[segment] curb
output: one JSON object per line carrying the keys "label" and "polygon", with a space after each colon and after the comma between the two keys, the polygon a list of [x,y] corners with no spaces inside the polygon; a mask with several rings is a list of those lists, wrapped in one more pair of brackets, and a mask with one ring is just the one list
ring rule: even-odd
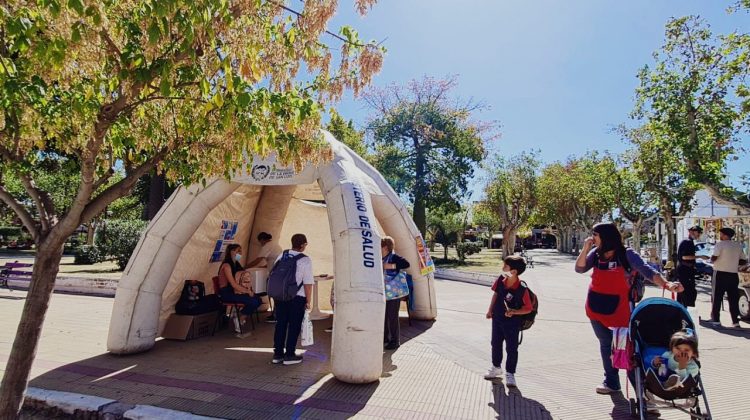
{"label": "curb", "polygon": [[497,278],[495,275],[470,272],[465,272],[449,269],[442,269],[438,268],[435,272],[434,276],[439,279],[457,281],[491,287]]}
{"label": "curb", "polygon": [[216,418],[195,415],[191,413],[173,410],[147,405],[140,405],[124,404],[114,400],[95,396],[30,387],[25,391],[24,410],[29,410],[52,417],[64,415],[74,419],[93,419],[112,420],[116,419],[131,420],[163,419],[184,420],[216,420]]}
{"label": "curb", "polygon": [[[120,279],[89,278],[87,277],[72,277],[58,276],[55,281],[54,292],[105,297],[114,297]],[[29,285],[29,281],[25,280],[9,280],[7,285],[16,290],[28,290]]]}

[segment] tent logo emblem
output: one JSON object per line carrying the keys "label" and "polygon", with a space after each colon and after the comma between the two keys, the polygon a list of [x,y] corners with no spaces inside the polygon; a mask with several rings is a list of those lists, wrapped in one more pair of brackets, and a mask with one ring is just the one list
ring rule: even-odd
{"label": "tent logo emblem", "polygon": [[252,168],[251,172],[251,176],[254,180],[259,181],[264,179],[269,175],[270,171],[270,170],[269,166],[265,165],[254,165]]}

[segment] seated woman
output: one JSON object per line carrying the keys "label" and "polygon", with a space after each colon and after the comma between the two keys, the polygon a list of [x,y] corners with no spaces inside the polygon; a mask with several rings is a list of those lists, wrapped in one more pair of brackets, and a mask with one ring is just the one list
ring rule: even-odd
{"label": "seated woman", "polygon": [[220,290],[217,293],[223,303],[242,303],[244,307],[241,312],[240,321],[243,325],[247,317],[247,315],[254,313],[261,304],[260,298],[256,296],[252,288],[243,286],[239,280],[241,276],[244,272],[240,263],[242,249],[240,245],[236,244],[231,244],[226,247],[225,256],[218,273]]}

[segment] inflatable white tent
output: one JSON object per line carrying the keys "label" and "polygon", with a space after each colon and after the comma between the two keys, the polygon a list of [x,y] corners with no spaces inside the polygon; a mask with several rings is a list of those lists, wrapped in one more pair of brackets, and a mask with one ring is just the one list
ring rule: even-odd
{"label": "inflatable white tent", "polygon": [[332,372],[340,380],[352,383],[365,383],[377,380],[382,373],[382,349],[384,310],[384,293],[379,241],[383,235],[393,236],[397,252],[411,263],[408,272],[414,280],[414,308],[409,314],[416,319],[433,320],[437,315],[431,266],[423,241],[406,208],[382,176],[353,151],[324,132],[333,152],[332,160],[316,165],[309,165],[299,172],[279,166],[273,155],[264,160],[257,156],[230,181],[216,179],[203,186],[197,185],[179,189],[171,196],[143,234],[118,285],[109,332],[108,350],[117,354],[142,352],[153,347],[178,299],[185,279],[197,279],[204,282],[207,294],[213,290],[211,279],[218,271],[221,252],[227,243],[240,243],[248,252],[244,263],[255,258],[260,247],[255,238],[262,231],[271,233],[278,249],[290,247],[290,238],[295,233],[306,234],[309,244],[305,253],[312,258],[314,274],[334,274],[335,301],[334,324],[331,353]]}

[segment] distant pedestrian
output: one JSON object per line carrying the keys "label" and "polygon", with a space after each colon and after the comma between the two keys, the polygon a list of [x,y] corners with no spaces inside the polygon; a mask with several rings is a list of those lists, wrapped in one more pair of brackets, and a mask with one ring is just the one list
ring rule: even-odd
{"label": "distant pedestrian", "polygon": [[491,338],[492,354],[492,366],[484,377],[488,380],[502,378],[503,343],[507,354],[506,365],[506,386],[511,387],[517,387],[515,376],[518,360],[518,350],[520,330],[520,317],[533,311],[532,301],[527,288],[522,285],[519,276],[526,270],[526,263],[522,256],[509,256],[504,259],[503,272],[492,286],[493,294],[489,308],[486,314],[486,319],[492,319],[492,334]]}
{"label": "distant pedestrian", "polygon": [[679,244],[678,251],[678,263],[676,271],[678,280],[685,290],[677,294],[677,301],[687,307],[694,307],[697,296],[696,283],[696,258],[708,259],[708,256],[696,255],[696,249],[694,241],[700,240],[703,230],[700,226],[696,225],[688,228],[688,237]]}
{"label": "distant pedestrian", "polygon": [[627,327],[631,312],[629,302],[630,285],[628,279],[628,271],[636,270],[647,279],[658,285],[673,291],[681,290],[679,283],[667,282],[634,251],[624,246],[621,234],[613,223],[599,223],[593,227],[592,236],[585,239],[580,253],[575,264],[576,273],[585,273],[593,268],[592,280],[590,285],[586,302],[586,312],[599,343],[601,358],[605,376],[604,382],[595,389],[598,394],[611,394],[621,391],[618,369],[614,368],[611,361],[612,327]]}
{"label": "distant pedestrian", "polygon": [[720,231],[720,241],[715,246],[711,260],[713,264],[715,276],[711,317],[711,322],[715,324],[720,324],[720,311],[725,292],[728,297],[731,322],[735,328],[740,328],[739,319],[739,283],[738,266],[747,264],[747,257],[742,248],[742,244],[736,241],[732,240],[735,234],[734,230],[730,228],[722,228]]}

